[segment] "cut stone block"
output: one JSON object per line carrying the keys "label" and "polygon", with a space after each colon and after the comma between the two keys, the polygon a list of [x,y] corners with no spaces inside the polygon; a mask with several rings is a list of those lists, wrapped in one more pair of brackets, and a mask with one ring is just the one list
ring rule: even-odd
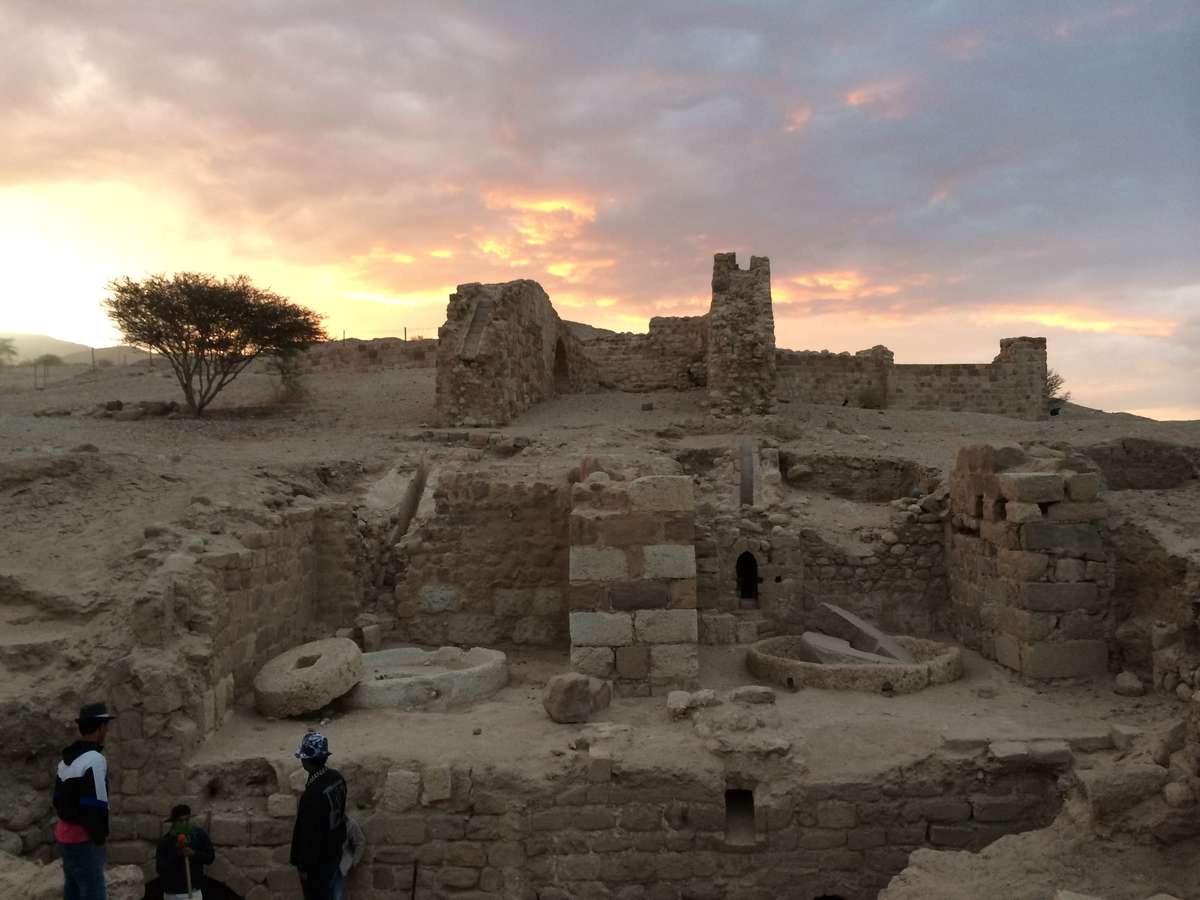
{"label": "cut stone block", "polygon": [[446,764],[441,766],[429,766],[424,769],[422,781],[423,787],[420,799],[421,804],[425,805],[450,799],[452,792],[452,768]]}
{"label": "cut stone block", "polygon": [[570,653],[571,667],[577,672],[597,678],[611,678],[614,668],[614,652],[612,648],[605,646],[574,646]]}
{"label": "cut stone block", "polygon": [[691,510],[694,506],[692,479],[687,476],[647,476],[633,480],[629,486],[629,497],[631,508],[636,509],[662,511]]}
{"label": "cut stone block", "polygon": [[1082,640],[1025,645],[1022,650],[1022,674],[1036,678],[1076,677],[1101,674],[1107,671],[1108,651],[1106,642],[1102,640]]}
{"label": "cut stone block", "polygon": [[1094,583],[1080,582],[1028,582],[1021,585],[1022,606],[1026,609],[1039,612],[1067,612],[1080,609],[1095,612],[1099,606],[1098,590]]}
{"label": "cut stone block", "polygon": [[997,476],[997,483],[1002,496],[1007,500],[1034,504],[1055,502],[1063,500],[1065,496],[1064,482],[1061,475],[1054,473],[1030,472],[1008,472]]}
{"label": "cut stone block", "polygon": [[682,609],[680,610],[641,610],[634,613],[634,629],[637,642],[653,644],[672,643],[695,643],[698,639],[698,617],[695,610]]}
{"label": "cut stone block", "polygon": [[606,547],[572,546],[569,552],[569,577],[571,582],[586,581],[623,581],[629,578],[625,552],[622,548]]}
{"label": "cut stone block", "polygon": [[421,587],[418,592],[418,606],[423,612],[432,613],[450,612],[458,609],[458,590],[452,586],[440,584],[428,584]]}
{"label": "cut stone block", "polygon": [[856,650],[847,641],[816,632],[806,632],[801,635],[797,646],[800,651],[809,661],[824,664],[861,664],[894,665],[896,661],[888,657]]}
{"label": "cut stone block", "polygon": [[631,646],[617,647],[615,653],[617,678],[625,679],[646,679],[650,673],[650,647],[642,645],[633,645]]}
{"label": "cut stone block", "polygon": [[667,706],[668,714],[671,718],[676,720],[686,718],[690,708],[690,695],[687,691],[678,690],[667,693]]}
{"label": "cut stone block", "polygon": [[643,578],[683,579],[696,577],[696,563],[694,546],[688,545],[660,544],[662,545],[648,545],[643,548],[644,567]]}
{"label": "cut stone block", "polygon": [[695,644],[660,644],[651,646],[651,681],[657,684],[691,685],[699,677],[699,662],[698,649]]}
{"label": "cut stone block", "polygon": [[571,642],[573,646],[623,646],[633,642],[633,616],[629,613],[583,612],[572,612],[569,617]]}
{"label": "cut stone block", "polygon": [[404,812],[417,806],[420,798],[421,779],[419,773],[402,769],[392,769],[387,772],[383,788],[378,801],[380,808],[389,812]]}
{"label": "cut stone block", "polygon": [[1089,502],[1095,500],[1100,490],[1100,478],[1099,473],[1090,472],[1086,473],[1075,473],[1067,476],[1066,483],[1067,496],[1073,501],[1082,502]]}
{"label": "cut stone block", "polygon": [[612,585],[609,590],[608,595],[612,609],[622,611],[640,609],[666,609],[670,603],[670,591],[666,582],[642,580]]}
{"label": "cut stone block", "polygon": [[1045,765],[1058,766],[1069,765],[1073,759],[1073,754],[1069,743],[1064,740],[1052,739],[1029,741],[1029,750],[1034,762]]}
{"label": "cut stone block", "polygon": [[1006,504],[1005,511],[1005,517],[1009,522],[1020,523],[1040,520],[1043,518],[1041,507],[1034,503],[1013,501]]}
{"label": "cut stone block", "polygon": [[727,696],[730,701],[748,704],[774,704],[776,700],[776,692],[769,687],[758,685],[744,685],[729,691]]}
{"label": "cut stone block", "polygon": [[908,663],[916,662],[914,656],[893,638],[851,612],[831,603],[826,602],[821,605],[830,613],[851,627],[855,634],[850,640],[850,644],[854,649]]}
{"label": "cut stone block", "polygon": [[1096,529],[1092,525],[1057,523],[1043,521],[1027,523],[1021,527],[1021,544],[1023,549],[1027,550],[1053,552],[1100,561],[1105,559],[1104,545]]}

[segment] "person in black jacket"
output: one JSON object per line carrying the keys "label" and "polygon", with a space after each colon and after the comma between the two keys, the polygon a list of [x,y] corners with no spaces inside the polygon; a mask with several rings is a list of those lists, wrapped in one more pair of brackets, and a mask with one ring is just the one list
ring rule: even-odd
{"label": "person in black jacket", "polygon": [[339,868],[346,836],[346,813],[347,785],[340,773],[326,766],[330,753],[327,739],[318,732],[309,732],[303,739],[295,755],[308,773],[307,784],[299,802],[291,845],[290,862],[297,869],[302,884],[304,900],[331,900],[335,877]]}
{"label": "person in black jacket", "polygon": [[173,807],[167,821],[171,827],[159,841],[156,853],[156,869],[159,876],[165,900],[184,900],[189,897],[188,876],[185,865],[190,869],[191,900],[203,900],[203,890],[205,882],[204,867],[213,863],[215,859],[215,851],[208,835],[203,829],[191,823],[191,811],[189,806],[182,804]]}
{"label": "person in black jacket", "polygon": [[64,900],[106,900],[107,893],[104,872],[106,857],[105,843],[109,832],[107,777],[107,762],[102,752],[109,721],[114,718],[102,702],[83,705],[76,721],[81,738],[63,750],[54,785],[53,803],[57,818],[54,834],[64,872]]}

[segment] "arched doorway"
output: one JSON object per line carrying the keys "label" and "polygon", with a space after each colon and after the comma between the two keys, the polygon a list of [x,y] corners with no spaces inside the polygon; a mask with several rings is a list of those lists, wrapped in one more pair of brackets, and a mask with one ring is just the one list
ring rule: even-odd
{"label": "arched doorway", "polygon": [[553,372],[556,393],[561,394],[570,392],[571,385],[567,354],[564,343],[561,338],[556,343],[555,348],[554,367]]}
{"label": "arched doorway", "polygon": [[759,595],[758,587],[760,582],[757,560],[751,552],[745,551],[738,556],[735,567],[738,595],[742,606],[746,608],[757,608]]}

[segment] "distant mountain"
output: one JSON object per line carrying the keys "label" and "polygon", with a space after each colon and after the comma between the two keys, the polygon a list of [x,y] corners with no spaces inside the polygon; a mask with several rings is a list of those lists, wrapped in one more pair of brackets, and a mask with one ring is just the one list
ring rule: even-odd
{"label": "distant mountain", "polygon": [[[0,333],[0,338],[11,338],[18,355],[14,362],[18,363],[31,361],[45,354],[51,354],[61,357],[65,363],[89,364],[92,360],[92,349],[82,344],[61,340],[45,335],[9,333]],[[110,360],[115,365],[130,363],[146,357],[146,352],[125,346],[103,348],[96,348],[95,357],[97,361],[104,359]]]}

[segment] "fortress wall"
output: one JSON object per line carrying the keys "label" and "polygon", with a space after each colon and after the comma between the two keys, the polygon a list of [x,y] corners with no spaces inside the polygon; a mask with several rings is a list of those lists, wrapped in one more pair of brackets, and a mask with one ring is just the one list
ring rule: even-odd
{"label": "fortress wall", "polygon": [[398,338],[384,338],[365,340],[351,338],[344,340],[335,340],[314,345],[297,357],[305,369],[317,371],[338,370],[363,371],[381,368],[435,368],[437,358],[437,341],[433,339],[421,339],[405,340]]}
{"label": "fortress wall", "polygon": [[438,646],[446,643],[491,646],[499,642],[548,646],[566,645],[567,625],[565,592],[568,567],[568,525],[569,487],[566,480],[497,476],[497,472],[445,469],[432,475],[432,507],[419,510],[398,548],[402,572],[395,589],[395,638]]}
{"label": "fortress wall", "polygon": [[896,365],[891,368],[888,387],[888,405],[896,408],[919,409],[943,409],[991,413],[1026,419],[1042,419],[1048,416],[1047,399],[1045,395],[1046,357],[1046,338],[1017,337],[1002,339],[1000,352],[991,364],[912,364]]}
{"label": "fortress wall", "polygon": [[778,396],[802,402],[882,408],[886,403],[889,374],[892,364],[892,353],[885,348],[877,347],[854,354],[808,351],[776,350],[777,391]]}
{"label": "fortress wall", "polygon": [[583,342],[583,350],[596,366],[600,383],[604,387],[636,392],[670,389],[685,390],[705,384],[705,358],[708,321],[706,316],[687,317],[657,317],[650,319],[648,334],[626,333],[602,336]]}

